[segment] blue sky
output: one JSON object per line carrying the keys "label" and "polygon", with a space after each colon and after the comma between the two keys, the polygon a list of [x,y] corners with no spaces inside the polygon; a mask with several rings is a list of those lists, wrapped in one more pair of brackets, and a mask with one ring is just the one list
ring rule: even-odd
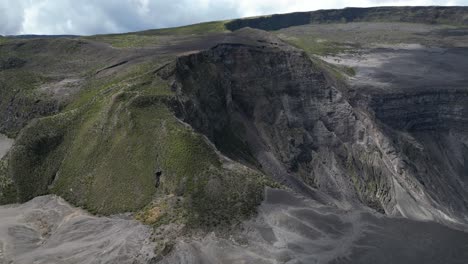
{"label": "blue sky", "polygon": [[468,0],[410,0],[330,0],[322,1],[300,0],[150,0],[0,0],[0,35],[27,34],[78,34],[82,35],[136,31],[147,29],[178,26],[200,22],[251,16],[299,11],[351,7],[419,5],[468,5]]}

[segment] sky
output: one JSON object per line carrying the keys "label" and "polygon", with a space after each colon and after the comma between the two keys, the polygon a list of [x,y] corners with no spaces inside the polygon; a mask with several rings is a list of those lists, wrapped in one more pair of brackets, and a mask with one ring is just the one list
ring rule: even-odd
{"label": "sky", "polygon": [[209,21],[288,12],[351,7],[423,5],[468,5],[468,0],[324,0],[320,1],[308,0],[0,0],[0,35],[37,34],[68,34],[85,35],[128,32],[149,29],[171,27]]}

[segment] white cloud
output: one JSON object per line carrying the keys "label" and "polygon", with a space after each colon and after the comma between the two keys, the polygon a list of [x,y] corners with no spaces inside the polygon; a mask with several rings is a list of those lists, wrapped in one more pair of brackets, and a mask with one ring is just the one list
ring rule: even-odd
{"label": "white cloud", "polygon": [[126,32],[155,28],[176,26],[206,21],[288,12],[349,7],[412,5],[468,5],[468,0],[449,0],[445,1],[429,0],[336,0],[322,1],[300,0],[164,0],[29,0],[0,0],[0,34],[88,34]]}

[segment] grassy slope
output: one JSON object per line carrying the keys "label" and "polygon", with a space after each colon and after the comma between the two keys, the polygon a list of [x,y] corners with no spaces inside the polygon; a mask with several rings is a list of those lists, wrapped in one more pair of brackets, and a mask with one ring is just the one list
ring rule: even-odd
{"label": "grassy slope", "polygon": [[53,83],[66,78],[84,78],[91,67],[99,67],[98,57],[94,53],[99,52],[77,40],[61,39],[38,39],[36,40],[11,40],[7,43],[0,44],[0,64],[12,59],[21,60],[26,64],[0,70],[0,115],[1,119],[0,126],[0,132],[12,137],[16,137],[20,131],[31,119],[52,114],[62,107],[62,102],[59,102],[39,89],[43,85]]}
{"label": "grassy slope", "polygon": [[[24,201],[46,193],[54,193],[97,214],[110,214],[129,211],[137,211],[150,203],[154,197],[178,196],[184,199],[176,211],[183,213],[179,220],[193,226],[212,226],[232,223],[254,212],[256,205],[261,201],[263,186],[271,184],[262,175],[238,165],[229,168],[225,167],[212,146],[200,135],[174,117],[167,104],[173,96],[168,83],[153,74],[153,69],[158,68],[163,62],[137,65],[125,75],[105,80],[96,80],[59,114],[38,119],[27,126],[19,135],[15,146],[4,161],[8,168],[0,169],[5,174],[14,180],[16,188],[9,182],[3,182],[3,202]],[[161,215],[161,221],[174,218],[172,210]],[[156,189],[156,172],[162,172],[160,186]]]}
{"label": "grassy slope", "polygon": [[175,42],[192,35],[197,35],[201,36],[206,34],[227,32],[225,25],[226,21],[218,21],[214,22],[209,22],[173,28],[150,30],[140,32],[121,34],[99,35],[89,37],[85,37],[85,39],[89,39],[110,44],[116,48],[133,48],[166,45],[170,45]]}
{"label": "grassy slope", "polygon": [[140,35],[180,35],[201,34],[225,32],[228,30],[224,27],[227,21],[215,21],[211,22],[207,22],[184,26],[171,28],[160,29],[144,31],[137,33]]}
{"label": "grassy slope", "polygon": [[312,36],[286,36],[282,38],[292,45],[301,49],[302,49],[311,55],[321,55],[319,56],[335,55],[341,53],[352,51],[355,47],[350,46],[343,43],[322,39]]}

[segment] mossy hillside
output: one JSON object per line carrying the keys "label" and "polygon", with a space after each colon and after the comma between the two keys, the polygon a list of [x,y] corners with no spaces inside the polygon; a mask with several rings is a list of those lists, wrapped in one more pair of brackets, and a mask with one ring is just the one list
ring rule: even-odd
{"label": "mossy hillside", "polygon": [[[150,221],[158,225],[171,222],[180,222],[192,227],[213,227],[222,225],[226,226],[237,222],[254,213],[257,205],[261,202],[263,195],[263,189],[265,185],[274,186],[264,176],[240,165],[225,166],[214,149],[212,145],[208,144],[206,139],[176,119],[165,105],[166,114],[157,133],[159,138],[157,161],[157,171],[161,173],[161,185],[157,193],[158,197],[172,196],[181,197],[181,202],[170,207],[169,211],[165,209],[166,200],[162,198],[162,202],[143,210],[143,215],[153,212],[155,207],[159,208],[157,211],[159,216]],[[142,105],[149,105],[148,98],[135,99],[135,104]]]}
{"label": "mossy hillside", "polygon": [[[86,207],[91,211],[106,214],[128,211],[133,211],[149,203],[155,190],[155,158],[157,154],[156,138],[164,114],[162,109],[154,108],[147,108],[141,109],[129,106],[125,95],[119,95],[111,102],[97,102],[95,106],[89,109],[78,123],[73,135],[67,154],[62,164],[56,181],[53,186],[52,191],[75,203]],[[148,118],[151,114],[158,118]]]}
{"label": "mossy hillside", "polygon": [[328,80],[334,84],[337,88],[346,86],[347,79],[355,76],[356,72],[355,68],[329,63],[323,60],[318,56],[309,54],[309,58],[313,63],[313,67],[319,71],[324,72],[327,77],[328,75]]}
{"label": "mossy hillside", "polygon": [[17,202],[17,192],[16,187],[14,183],[9,175],[7,171],[8,169],[8,158],[4,157],[4,158],[0,160],[0,204],[4,204],[15,203]]}
{"label": "mossy hillside", "polygon": [[[63,113],[49,117],[37,119],[28,125],[21,133],[18,137],[16,143],[9,156],[8,177],[6,177],[14,180],[18,193],[18,197],[20,201],[25,201],[35,196],[49,192],[48,187],[57,175],[61,176],[60,172],[67,157],[73,142],[73,138],[80,132],[80,125],[83,125],[81,131],[94,128],[91,126],[85,126],[92,123],[94,117],[100,118],[104,119],[105,116],[95,114],[103,112],[104,106],[107,98],[113,99],[111,91],[117,92],[119,88],[126,87],[126,85],[120,86],[113,90],[108,87],[117,80],[122,80],[121,75],[93,89],[87,89],[82,92],[82,96],[87,97],[91,93],[96,95],[89,100],[81,100],[77,99],[75,104],[70,105]],[[126,77],[135,78],[135,72],[133,72]],[[95,137],[89,137],[88,141]],[[137,72],[142,69],[136,68]],[[80,122],[84,120],[88,122]],[[79,156],[76,160],[80,160]]]}
{"label": "mossy hillside", "polygon": [[[177,180],[177,184],[171,183],[156,194],[157,199],[137,213],[136,219],[153,226],[156,228],[171,223],[182,225],[191,229],[197,229],[212,230],[212,228],[228,228],[253,215],[263,198],[264,186],[281,187],[259,173],[239,165],[230,168],[226,167],[215,169],[211,167],[202,171],[190,180],[188,175]],[[178,178],[171,178],[167,177],[164,181],[163,185]],[[169,188],[177,185],[176,189]]]}
{"label": "mossy hillside", "polygon": [[[0,92],[2,96],[0,98],[0,112],[5,115],[0,124],[0,131],[10,137],[16,137],[20,130],[27,122],[33,118],[45,115],[52,112],[56,111],[59,106],[52,100],[43,96],[43,95],[36,90],[37,87],[48,81],[48,78],[32,71],[20,69],[12,69],[8,70],[0,71]],[[11,118],[11,114],[17,117],[15,119]]]}
{"label": "mossy hillside", "polygon": [[8,168],[6,172],[9,178],[13,180],[16,186],[17,197],[19,201],[23,202],[40,195],[48,193],[48,187],[54,178],[59,168],[63,155],[65,151],[63,141],[69,127],[76,117],[77,111],[73,111],[34,120],[22,130],[8,156]]}
{"label": "mossy hillside", "polygon": [[334,56],[343,53],[357,53],[360,47],[357,43],[352,45],[348,43],[335,42],[317,38],[313,36],[288,36],[283,34],[279,34],[279,37],[293,46],[305,51],[313,62],[328,72],[340,81],[344,81],[348,77],[354,77],[356,74],[356,70],[352,67],[341,65],[337,65],[325,62],[319,57],[328,56]]}
{"label": "mossy hillside", "polygon": [[39,85],[46,82],[50,80],[49,78],[45,76],[35,72],[29,70],[19,69],[9,70],[0,71],[0,77],[2,92],[2,94],[7,93],[16,93],[20,91],[24,91],[30,93]]}
{"label": "mossy hillside", "polygon": [[[164,195],[171,194],[185,198],[177,212],[178,217],[168,212],[161,221],[182,217],[184,222],[194,226],[212,226],[222,224],[228,224],[254,212],[256,206],[262,199],[262,190],[267,181],[257,174],[242,174],[222,168],[222,164],[214,150],[204,138],[176,119],[165,104],[166,96],[158,94],[153,96],[135,95],[130,91],[118,95],[115,100],[123,100],[113,104],[105,126],[92,129],[88,126],[103,118],[92,119],[96,114],[90,114],[85,118],[67,156],[73,157],[64,161],[53,191],[95,212],[108,214],[124,211],[133,211],[149,203],[153,194],[157,191],[155,173],[162,172],[159,194]],[[86,197],[79,197],[82,192],[87,193]],[[114,124],[108,120],[118,120]]]}
{"label": "mossy hillside", "polygon": [[[83,84],[93,77],[93,68],[101,66],[97,59],[103,47],[79,40],[63,39],[32,39],[30,40],[13,40],[10,44],[0,46],[0,63],[6,65],[0,72],[0,111],[1,115],[0,131],[10,137],[16,137],[20,130],[32,119],[57,113],[69,102],[65,94],[62,99],[54,97],[48,92],[41,88],[68,78],[83,80]],[[2,62],[18,61],[12,65]],[[89,85],[95,85],[94,81]]]}
{"label": "mossy hillside", "polygon": [[[146,72],[139,68],[140,75],[134,73],[108,81],[93,89],[85,89],[61,114],[39,119],[22,132],[18,140],[21,144],[11,154],[9,170],[19,192],[20,201],[45,193],[54,193],[95,213],[110,214],[138,210],[151,202],[154,197],[172,195],[182,198],[179,209],[164,213],[161,222],[177,219],[191,227],[209,227],[234,223],[252,214],[262,198],[264,185],[273,185],[262,175],[238,164],[227,166],[206,139],[178,120],[168,107],[174,97],[167,82],[154,75],[152,71]],[[32,151],[41,144],[45,144],[47,151],[42,152]],[[161,172],[159,185],[156,172]],[[39,184],[41,188],[33,188]]]}
{"label": "mossy hillside", "polygon": [[157,142],[159,126],[170,113],[165,109],[157,107],[139,107],[135,102],[141,97],[149,97],[155,100],[154,104],[164,97],[162,85],[142,84],[141,82],[148,73],[145,65],[135,66],[135,71],[104,84],[98,89],[86,89],[81,94],[67,109],[85,109],[67,137],[67,153],[52,187],[52,191],[79,205],[81,205],[94,212],[108,214],[139,209],[149,202],[155,190],[155,159],[158,153]]}
{"label": "mossy hillside", "polygon": [[119,34],[117,35],[101,35],[86,37],[86,39],[102,42],[110,44],[113,48],[133,48],[159,45],[168,44],[167,40],[160,38],[156,36],[144,36],[133,34]]}
{"label": "mossy hillside", "polygon": [[321,39],[310,36],[305,36],[297,37],[299,36],[291,37],[287,37],[283,36],[282,38],[286,41],[292,45],[301,49],[312,55],[327,56],[335,55],[341,53],[349,52],[354,50],[357,48],[348,44]]}
{"label": "mossy hillside", "polygon": [[189,212],[188,222],[189,226],[215,227],[218,226],[227,226],[238,223],[240,221],[245,219],[255,213],[257,207],[261,202],[263,198],[263,191],[265,186],[278,187],[274,183],[259,173],[246,170],[242,172],[237,170],[220,170],[216,171],[212,171],[210,177],[206,179],[205,184],[194,190],[193,195],[191,196],[188,204]]}
{"label": "mossy hillside", "polygon": [[230,31],[224,25],[229,21],[215,21],[211,22],[207,22],[178,27],[152,30],[138,32],[138,34],[143,35],[194,35],[212,33],[217,33],[226,32]]}
{"label": "mossy hillside", "polygon": [[224,25],[225,25],[225,21],[217,21],[215,22],[209,22],[179,27],[143,31],[139,32],[120,34],[97,35],[95,36],[83,37],[87,39],[107,43],[116,48],[133,48],[153,46],[159,46],[172,45],[191,36],[200,36],[208,34],[228,32]]}
{"label": "mossy hillside", "polygon": [[93,104],[96,100],[100,100],[107,96],[112,95],[124,90],[136,92],[142,95],[170,95],[172,94],[167,84],[161,81],[161,79],[155,80],[154,69],[162,66],[175,58],[172,56],[161,56],[157,62],[151,61],[145,61],[122,69],[118,72],[106,77],[94,77],[95,73],[98,68],[90,69],[85,75],[88,80],[85,86],[81,89],[80,93],[71,98],[71,102],[63,109],[66,111],[81,108]]}
{"label": "mossy hillside", "polygon": [[12,57],[19,58],[27,62],[26,68],[44,76],[56,77],[73,75],[80,76],[84,74],[91,68],[103,62],[101,60],[113,52],[107,49],[102,46],[79,39],[57,38],[49,39],[13,39],[6,45],[0,46],[0,58],[10,58]]}

